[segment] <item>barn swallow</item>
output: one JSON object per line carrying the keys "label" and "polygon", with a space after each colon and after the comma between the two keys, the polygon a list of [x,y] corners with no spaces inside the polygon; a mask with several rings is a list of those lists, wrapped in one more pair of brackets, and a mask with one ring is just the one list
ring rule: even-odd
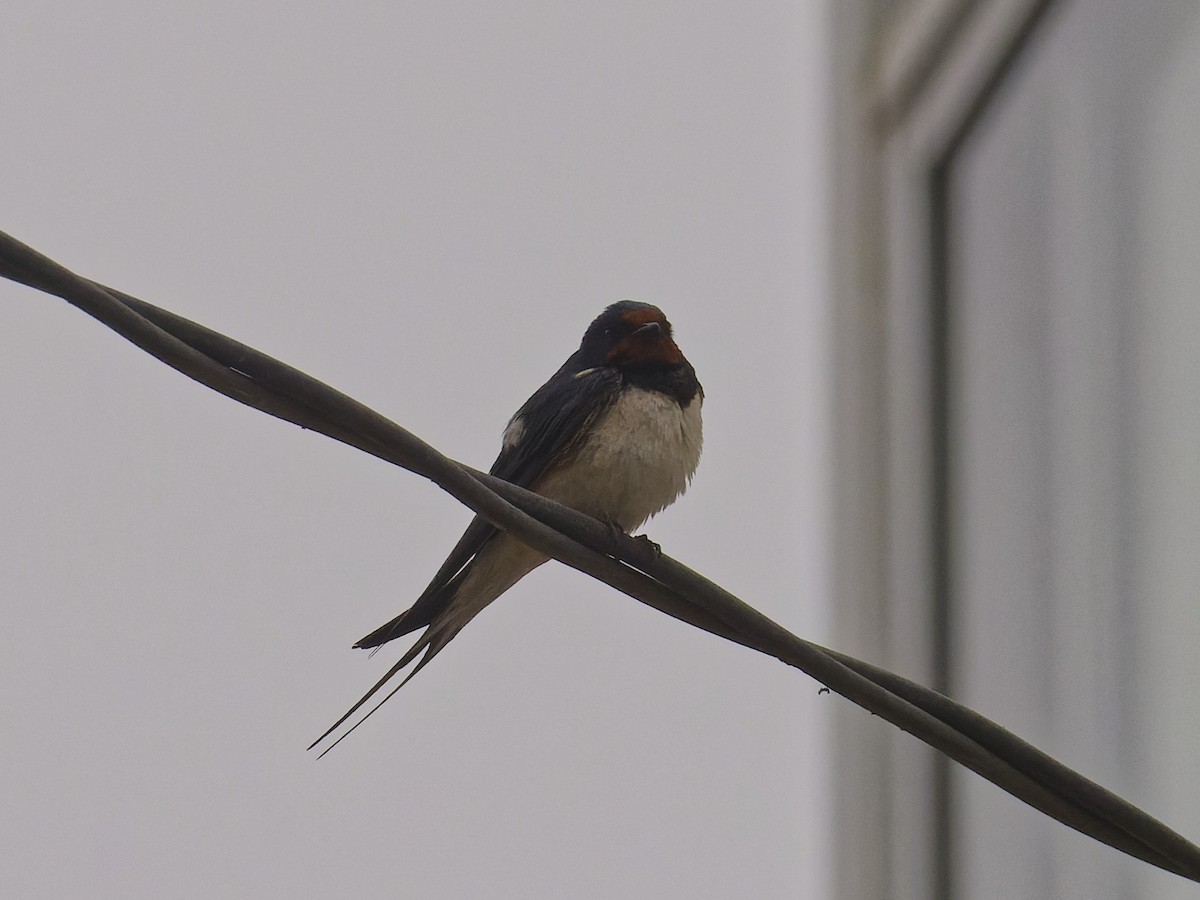
{"label": "barn swallow", "polygon": [[[489,473],[630,532],[684,493],[700,460],[702,441],[701,408],[704,394],[693,369],[674,341],[671,326],[660,309],[649,304],[627,300],[610,305],[589,326],[576,353],[516,411],[503,433],[501,450]],[[358,710],[395,675],[425,651],[411,673],[373,709],[372,713],[427,664],[475,615],[548,558],[477,516],[413,606],[355,643],[353,647],[373,649],[424,627],[425,632],[388,673],[310,747],[316,746]]]}

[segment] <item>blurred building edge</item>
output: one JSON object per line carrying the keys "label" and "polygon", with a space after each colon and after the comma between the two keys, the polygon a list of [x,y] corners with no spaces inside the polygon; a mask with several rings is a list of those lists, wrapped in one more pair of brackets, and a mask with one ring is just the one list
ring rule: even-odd
{"label": "blurred building edge", "polygon": [[[945,690],[1197,840],[1200,836],[1200,394],[1200,2],[1186,0],[834,0],[834,42],[835,646]],[[1054,823],[854,707],[839,712],[835,809],[840,898],[1160,898],[1189,896],[1194,888]]]}

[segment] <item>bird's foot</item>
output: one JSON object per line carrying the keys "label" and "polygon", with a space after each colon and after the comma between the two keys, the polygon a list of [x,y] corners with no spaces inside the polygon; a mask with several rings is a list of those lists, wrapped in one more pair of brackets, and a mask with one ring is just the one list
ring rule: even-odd
{"label": "bird's foot", "polygon": [[626,561],[639,568],[645,568],[655,563],[662,555],[661,547],[647,536],[640,534],[632,537],[636,547],[636,552],[627,555]]}
{"label": "bird's foot", "polygon": [[619,558],[630,556],[622,551],[623,544],[621,538],[631,538],[638,544],[638,551],[633,559],[625,559],[637,565],[648,565],[661,557],[662,553],[661,546],[642,533],[634,536],[625,531],[621,525],[610,519],[603,520],[608,531],[613,555]]}
{"label": "bird's foot", "polygon": [[606,518],[602,520],[608,532],[608,536],[612,554],[616,555],[620,546],[620,538],[628,536],[624,529],[614,520]]}
{"label": "bird's foot", "polygon": [[635,536],[635,540],[644,545],[652,556],[656,560],[662,556],[661,546],[644,534]]}

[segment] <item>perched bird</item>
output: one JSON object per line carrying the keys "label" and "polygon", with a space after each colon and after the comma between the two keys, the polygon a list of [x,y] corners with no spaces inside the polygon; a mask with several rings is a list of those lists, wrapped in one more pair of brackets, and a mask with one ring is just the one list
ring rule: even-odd
{"label": "perched bird", "polygon": [[[700,459],[702,441],[701,408],[704,393],[692,367],[673,340],[671,325],[656,306],[628,300],[609,305],[589,326],[578,349],[547,382],[532,395],[508,422],[492,474],[630,532],[685,492]],[[424,592],[409,609],[358,641],[354,648],[375,648],[419,629],[427,630],[386,675],[311,746],[318,744],[359,709],[398,672],[425,651],[415,668],[379,705],[428,663],[476,614],[548,558],[476,516]]]}

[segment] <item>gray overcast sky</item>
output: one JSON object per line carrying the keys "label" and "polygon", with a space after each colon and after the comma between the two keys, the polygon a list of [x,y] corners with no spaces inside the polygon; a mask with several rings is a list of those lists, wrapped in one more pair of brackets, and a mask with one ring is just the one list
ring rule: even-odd
{"label": "gray overcast sky", "polygon": [[[60,301],[7,283],[0,285],[0,522],[2,789],[0,895],[15,897],[823,897],[829,888],[828,730],[835,703],[799,672],[681,625],[554,563],[540,569],[486,611],[372,721],[319,763],[303,749],[398,656],[351,652],[352,641],[412,603],[470,516],[424,480],[245,408],[188,381]],[[455,457],[487,467],[508,415],[574,350],[586,325],[608,302],[630,296],[662,305],[707,391],[705,455],[691,491],[647,528],[667,551],[716,579],[801,636],[827,638],[826,2],[251,4],[50,4],[9,0],[0,36],[1,227],[81,273],[170,308],[280,357],[376,408]]]}

